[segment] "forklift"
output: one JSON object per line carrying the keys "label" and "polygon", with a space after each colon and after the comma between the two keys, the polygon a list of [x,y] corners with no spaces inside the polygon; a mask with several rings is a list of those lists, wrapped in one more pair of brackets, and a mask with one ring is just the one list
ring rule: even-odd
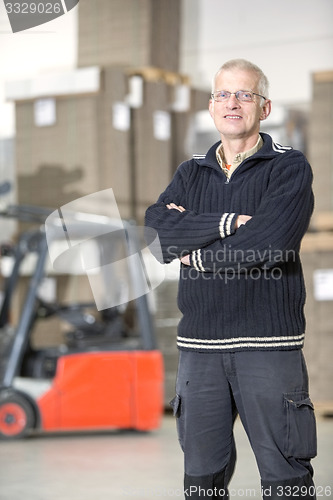
{"label": "forklift", "polygon": [[[68,237],[63,222],[52,216],[52,210],[31,206],[9,206],[0,213],[0,217],[12,218],[29,223],[29,229],[21,233],[15,245],[1,245],[2,258],[11,258],[12,268],[5,279],[0,310],[0,439],[10,440],[30,436],[37,432],[54,432],[129,429],[148,431],[159,428],[163,412],[163,393],[164,375],[162,354],[156,346],[153,326],[147,294],[147,275],[142,253],[143,246],[137,227],[133,222],[123,221],[121,228],[118,221],[92,214],[74,213],[66,221],[72,236],[81,242],[79,259],[75,245],[64,252],[58,252],[57,266],[65,254],[74,256],[76,263],[85,259],[84,267],[93,282],[100,269],[104,269],[99,278],[104,282],[99,291],[103,297],[111,292],[111,297],[97,309],[96,301],[64,303],[43,298],[41,284],[49,272],[51,247]],[[35,326],[51,317],[56,317],[67,326],[63,343],[49,347],[35,347],[32,341]],[[22,269],[27,259],[33,262],[24,299],[20,307],[17,324],[12,325],[11,314],[14,294],[19,285]],[[126,280],[115,276],[120,265],[126,268]],[[126,295],[122,290],[127,287],[132,291]],[[100,265],[96,272],[96,260]],[[55,272],[51,278],[57,280]]]}

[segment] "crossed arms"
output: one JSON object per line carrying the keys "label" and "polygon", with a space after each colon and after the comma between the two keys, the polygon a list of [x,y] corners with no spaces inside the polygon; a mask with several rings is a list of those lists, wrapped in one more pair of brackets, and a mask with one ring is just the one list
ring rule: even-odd
{"label": "crossed arms", "polygon": [[[236,269],[241,265],[244,269],[264,265],[273,267],[277,262],[277,254],[281,262],[287,259],[290,249],[298,253],[301,240],[308,227],[313,208],[312,175],[310,166],[302,157],[298,157],[293,163],[283,164],[283,168],[278,166],[272,170],[269,182],[254,213],[250,214],[242,214],[234,212],[220,213],[197,213],[186,207],[186,192],[188,184],[183,172],[178,172],[171,183],[155,204],[147,209],[145,225],[155,229],[158,233],[163,255],[163,262],[168,263],[178,257],[184,265],[191,265],[204,272],[226,272],[232,268]],[[247,258],[251,251],[251,259]]]}
{"label": "crossed arms", "polygon": [[[235,228],[238,229],[241,225],[245,225],[252,217],[253,216],[245,215],[239,215],[236,220],[235,224]],[[166,207],[170,210],[174,209],[179,211],[180,212],[185,212],[186,210],[185,208],[180,205],[176,205],[176,204],[172,202],[166,205]],[[185,265],[191,266],[190,259],[190,254],[188,254],[181,257],[180,256],[180,261]]]}

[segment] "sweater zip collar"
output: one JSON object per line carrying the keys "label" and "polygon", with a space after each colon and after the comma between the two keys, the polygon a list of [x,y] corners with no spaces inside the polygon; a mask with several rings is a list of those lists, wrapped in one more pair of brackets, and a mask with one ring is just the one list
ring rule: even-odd
{"label": "sweater zip collar", "polygon": [[216,152],[216,158],[223,172],[226,174],[227,178],[230,178],[239,166],[247,158],[253,156],[256,152],[260,150],[263,145],[263,140],[259,134],[255,146],[248,150],[237,154],[230,165],[227,165],[224,154],[223,145],[222,143],[217,147]]}
{"label": "sweater zip collar", "polygon": [[[276,157],[282,152],[281,149],[286,150],[293,149],[290,147],[283,147],[279,145],[274,144],[270,136],[264,133],[260,133],[261,136],[264,142],[263,146],[256,153],[249,157],[244,160],[237,168],[233,175],[234,176],[239,169],[250,162],[254,159]],[[203,166],[212,168],[220,172],[225,175],[222,171],[216,158],[216,151],[217,147],[221,144],[221,141],[218,141],[211,147],[204,158],[197,159],[198,163]]]}

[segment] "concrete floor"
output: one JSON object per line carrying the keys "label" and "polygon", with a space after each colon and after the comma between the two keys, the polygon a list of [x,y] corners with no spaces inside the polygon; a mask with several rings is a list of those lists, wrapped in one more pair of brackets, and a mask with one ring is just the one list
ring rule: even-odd
{"label": "concrete floor", "polygon": [[[183,457],[177,441],[174,418],[166,414],[160,430],[150,433],[123,432],[109,432],[82,434],[51,434],[37,435],[25,440],[8,442],[0,441],[0,500],[147,500],[157,498],[182,498]],[[235,427],[238,455],[236,472],[230,486],[230,498],[249,498],[257,500],[261,498],[257,468],[241,424],[237,420]],[[313,462],[316,473],[316,485],[318,489],[318,500],[333,497],[333,418],[318,418],[318,435],[319,455]]]}

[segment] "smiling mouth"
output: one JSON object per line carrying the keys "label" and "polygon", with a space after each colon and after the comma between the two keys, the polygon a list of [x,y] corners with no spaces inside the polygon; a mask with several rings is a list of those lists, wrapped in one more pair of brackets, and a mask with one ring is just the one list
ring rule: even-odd
{"label": "smiling mouth", "polygon": [[231,119],[235,120],[242,119],[242,117],[238,115],[225,115],[226,120],[227,119]]}

